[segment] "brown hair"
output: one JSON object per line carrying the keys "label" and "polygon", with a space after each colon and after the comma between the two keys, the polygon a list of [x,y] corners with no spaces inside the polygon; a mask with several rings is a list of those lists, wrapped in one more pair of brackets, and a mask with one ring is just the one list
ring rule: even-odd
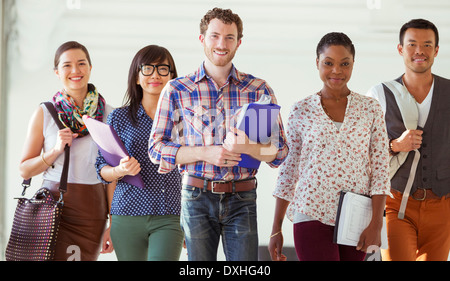
{"label": "brown hair", "polygon": [[55,54],[54,61],[54,69],[56,70],[60,61],[60,56],[65,52],[71,49],[81,49],[86,55],[89,65],[92,65],[88,50],[87,49],[85,46],[75,41],[68,41],[60,46],[57,50]]}
{"label": "brown hair", "polygon": [[221,20],[222,22],[226,24],[230,24],[235,23],[237,27],[238,33],[238,38],[236,39],[240,40],[243,36],[243,25],[242,21],[238,15],[233,13],[230,9],[225,9],[217,8],[217,7],[211,10],[210,10],[205,14],[200,23],[200,33],[204,35],[205,35],[206,31],[211,20],[216,18],[217,19]]}

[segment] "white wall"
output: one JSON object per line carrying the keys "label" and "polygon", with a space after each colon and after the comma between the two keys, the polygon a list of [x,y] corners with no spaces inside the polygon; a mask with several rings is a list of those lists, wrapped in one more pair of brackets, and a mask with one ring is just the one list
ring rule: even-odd
{"label": "white wall", "polygon": [[[293,103],[319,90],[322,84],[315,69],[315,47],[322,36],[329,31],[341,31],[349,35],[356,47],[356,62],[349,88],[363,94],[374,84],[397,77],[403,73],[402,59],[396,52],[398,32],[402,24],[411,19],[421,17],[431,20],[438,26],[441,36],[440,53],[435,62],[434,73],[450,78],[450,21],[448,17],[450,4],[448,0],[339,0],[236,0],[222,1],[200,0],[170,0],[164,1],[142,0],[16,0],[12,12],[15,16],[14,29],[9,43],[7,140],[6,171],[6,222],[2,239],[7,239],[16,202],[12,199],[21,193],[18,167],[29,118],[40,102],[51,98],[61,85],[52,70],[53,56],[58,45],[69,40],[77,40],[86,46],[90,52],[93,65],[91,80],[112,106],[120,106],[125,92],[128,69],[132,58],[141,47],[151,44],[159,44],[169,49],[175,58],[179,75],[187,74],[197,69],[203,59],[203,51],[198,39],[200,18],[210,9],[216,6],[230,8],[242,17],[244,24],[243,42],[234,60],[238,69],[267,80],[275,91],[285,122],[290,107]],[[277,170],[263,165],[258,175],[258,220],[261,245],[266,245],[271,231],[274,206],[274,200],[271,195],[277,176]],[[285,219],[284,228],[286,245],[293,246],[291,235],[292,224]],[[368,4],[381,5],[378,9],[368,9]],[[36,187],[40,184],[40,177],[32,179]],[[112,254],[101,259],[115,259]]]}

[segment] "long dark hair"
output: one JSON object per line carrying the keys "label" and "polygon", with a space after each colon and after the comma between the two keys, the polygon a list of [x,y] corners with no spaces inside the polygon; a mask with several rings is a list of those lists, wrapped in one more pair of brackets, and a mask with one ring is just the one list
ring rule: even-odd
{"label": "long dark hair", "polygon": [[150,45],[145,47],[138,51],[133,59],[129,70],[127,91],[124,100],[124,107],[128,106],[132,122],[135,126],[137,123],[137,111],[142,100],[143,96],[143,91],[141,85],[137,84],[141,64],[159,63],[163,62],[167,59],[170,66],[170,70],[172,75],[172,79],[177,78],[177,72],[174,60],[172,56],[169,51],[165,48],[157,45]]}

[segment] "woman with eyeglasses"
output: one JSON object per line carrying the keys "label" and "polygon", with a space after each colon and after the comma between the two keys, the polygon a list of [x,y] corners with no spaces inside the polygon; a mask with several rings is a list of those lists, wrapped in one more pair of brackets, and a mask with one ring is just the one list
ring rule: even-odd
{"label": "woman with eyeglasses", "polygon": [[[180,226],[180,203],[181,177],[177,169],[167,174],[159,174],[157,165],[153,164],[148,157],[148,141],[157,107],[160,93],[169,80],[178,77],[174,61],[170,53],[166,48],[154,44],[143,48],[136,54],[131,64],[128,77],[128,86],[123,107],[114,110],[109,116],[107,122],[113,127],[124,144],[130,156],[123,158],[118,166],[109,166],[99,151],[96,164],[98,175],[104,183],[117,182],[115,189],[111,188],[107,191],[108,202],[110,206],[111,220],[104,239],[104,244],[111,242],[119,261],[131,260],[135,261],[156,260],[178,260],[181,252],[184,236]],[[133,176],[140,173],[145,184],[145,189],[129,184],[121,179],[128,174]]]}
{"label": "woman with eyeglasses", "polygon": [[64,205],[56,242],[54,260],[64,261],[71,260],[92,261],[97,260],[100,253],[102,238],[107,222],[107,204],[104,184],[99,181],[94,165],[96,160],[97,146],[90,135],[81,117],[87,115],[97,120],[105,122],[108,114],[112,109],[93,84],[89,83],[92,66],[90,56],[85,46],[75,41],[64,42],[57,50],[54,59],[54,72],[60,80],[62,85],[61,89],[54,94],[51,100],[59,118],[66,128],[60,130],[45,105],[41,105],[31,118],[20,167],[21,177],[28,179],[42,173],[43,180],[42,187],[48,188],[56,200],[60,197],[59,185],[65,157],[63,152],[66,145],[70,145],[70,156],[67,191],[63,197]]}

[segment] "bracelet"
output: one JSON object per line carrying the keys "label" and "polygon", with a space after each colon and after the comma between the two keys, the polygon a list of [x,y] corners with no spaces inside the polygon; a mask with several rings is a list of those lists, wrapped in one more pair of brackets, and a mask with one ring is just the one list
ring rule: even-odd
{"label": "bracelet", "polygon": [[41,159],[43,163],[47,165],[49,167],[50,167],[54,168],[54,164],[51,164],[51,165],[46,162],[44,158],[44,154],[43,156],[44,153],[41,154]]}
{"label": "bracelet", "polygon": [[276,233],[271,235],[269,238],[272,238],[277,235],[282,233],[281,229],[280,231]]}
{"label": "bracelet", "polygon": [[392,149],[392,145],[393,139],[390,139],[389,142],[389,149],[388,147],[389,151],[389,154],[393,156],[397,155],[399,152],[394,152]]}
{"label": "bracelet", "polygon": [[[115,168],[117,167],[113,167],[112,171],[112,175],[114,179],[115,177]],[[120,180],[125,176],[122,176],[115,179],[118,181]]]}

